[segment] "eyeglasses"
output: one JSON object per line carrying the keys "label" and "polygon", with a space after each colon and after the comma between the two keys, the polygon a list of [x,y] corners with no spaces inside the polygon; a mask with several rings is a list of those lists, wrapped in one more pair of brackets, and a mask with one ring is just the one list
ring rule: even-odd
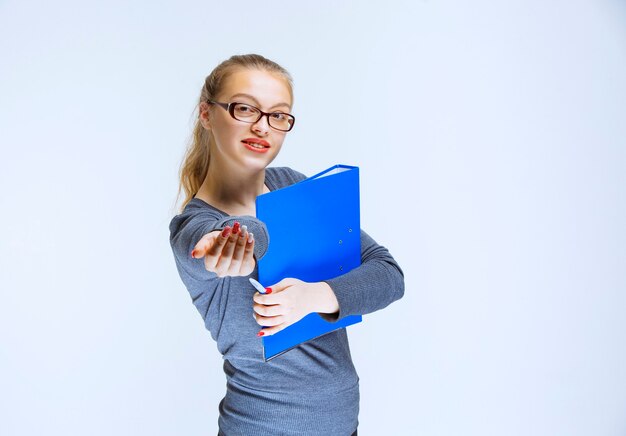
{"label": "eyeglasses", "polygon": [[263,116],[267,116],[268,122],[269,125],[276,130],[288,132],[293,128],[295,121],[295,117],[289,113],[277,112],[267,113],[254,106],[248,104],[236,102],[224,103],[208,100],[207,102],[211,104],[216,104],[228,111],[232,118],[247,123],[257,123]]}

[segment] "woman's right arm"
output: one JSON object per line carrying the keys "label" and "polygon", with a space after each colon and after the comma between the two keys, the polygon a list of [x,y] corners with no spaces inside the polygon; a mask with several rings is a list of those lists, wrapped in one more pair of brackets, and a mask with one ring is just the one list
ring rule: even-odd
{"label": "woman's right arm", "polygon": [[[267,247],[267,230],[262,222],[251,216],[233,216],[225,218],[210,212],[187,212],[173,218],[170,224],[170,242],[179,274],[191,296],[192,302],[203,318],[206,327],[216,341],[226,309],[231,277],[252,274],[256,260],[263,256]],[[248,231],[254,233],[254,243],[248,244],[239,231],[234,235],[231,229],[229,236],[224,236],[224,229],[235,227],[235,221],[245,225]],[[252,258],[247,267],[242,268],[247,253],[248,259]],[[243,256],[241,249],[237,252],[237,242],[243,247]],[[240,264],[233,256],[240,256]]]}

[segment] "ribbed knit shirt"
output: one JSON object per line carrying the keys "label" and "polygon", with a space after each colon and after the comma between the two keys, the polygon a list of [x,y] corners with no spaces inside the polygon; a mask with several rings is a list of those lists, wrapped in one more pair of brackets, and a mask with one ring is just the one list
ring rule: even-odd
{"label": "ribbed knit shirt", "polygon": [[[179,274],[224,360],[223,368],[226,375],[226,394],[220,403],[218,424],[221,434],[251,436],[277,435],[350,436],[358,426],[359,400],[359,378],[352,361],[346,329],[342,328],[302,344],[267,362],[263,358],[262,338],[255,336],[261,327],[254,318],[252,297],[256,291],[247,277],[259,278],[257,267],[248,277],[236,276],[220,277],[204,268],[204,259],[193,259],[190,253],[202,236],[238,221],[255,235],[255,257],[260,260],[268,246],[267,227],[254,216],[232,216],[194,197],[170,223],[170,242]],[[404,279],[402,271],[387,249],[361,230],[361,265],[341,276],[326,281],[334,292],[339,304],[338,320],[350,315],[367,314],[383,308],[404,295]],[[265,183],[271,191],[302,181],[306,176],[288,167],[265,169]]]}

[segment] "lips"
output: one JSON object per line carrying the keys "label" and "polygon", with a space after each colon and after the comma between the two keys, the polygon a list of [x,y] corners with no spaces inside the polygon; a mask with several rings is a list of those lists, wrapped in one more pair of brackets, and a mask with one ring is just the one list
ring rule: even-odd
{"label": "lips", "polygon": [[248,138],[243,140],[242,141],[242,142],[251,144],[256,145],[261,145],[267,148],[271,147],[270,146],[270,144],[266,141],[261,139],[255,138]]}
{"label": "lips", "polygon": [[257,152],[266,152],[270,148],[270,144],[266,141],[256,138],[249,138],[242,140],[242,141],[249,150]]}

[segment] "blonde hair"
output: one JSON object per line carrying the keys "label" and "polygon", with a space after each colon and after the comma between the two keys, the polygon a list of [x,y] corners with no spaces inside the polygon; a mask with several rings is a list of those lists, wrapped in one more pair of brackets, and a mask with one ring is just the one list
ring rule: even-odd
{"label": "blonde hair", "polygon": [[[194,130],[182,162],[179,172],[180,182],[177,197],[177,202],[180,198],[180,193],[184,190],[185,198],[180,208],[181,212],[198,191],[206,176],[209,166],[211,133],[202,126],[198,113],[198,119],[195,124]],[[245,55],[235,55],[220,63],[206,78],[196,108],[197,110],[202,102],[215,99],[220,92],[227,78],[235,71],[243,68],[256,69],[279,74],[284,78],[293,102],[293,81],[288,71],[276,63],[258,54],[247,54]]]}

